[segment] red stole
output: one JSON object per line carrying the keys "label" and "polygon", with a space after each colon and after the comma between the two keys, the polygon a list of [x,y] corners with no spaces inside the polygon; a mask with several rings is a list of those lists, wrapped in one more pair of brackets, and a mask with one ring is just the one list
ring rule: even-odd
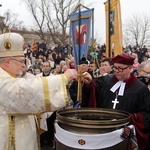
{"label": "red stole", "polygon": [[[135,127],[136,131],[137,142],[138,141],[139,150],[149,150],[145,147],[149,146],[147,145],[148,143],[148,135],[144,133],[143,132],[144,126],[143,121],[144,123],[143,118],[143,117],[141,113],[139,112],[140,113],[136,113],[137,119],[135,118],[134,114],[130,114],[131,118],[131,125],[132,123]],[[96,106],[96,98],[95,93],[96,83],[95,85],[94,81],[92,81],[90,87],[91,90],[88,104],[88,107],[92,107],[95,108]],[[137,78],[133,75],[131,74],[130,78],[126,81],[124,82],[126,82],[125,89],[129,88],[130,86],[134,84],[135,81],[136,83]],[[113,78],[114,84],[119,81],[118,80],[115,76],[114,76]]]}
{"label": "red stole", "polygon": [[[133,75],[131,74],[129,79],[128,79],[125,81],[123,82],[126,82],[125,89],[129,88],[130,86],[134,84],[134,82],[138,79]],[[114,84],[118,82],[119,81],[116,77],[115,75],[113,78],[113,80]]]}
{"label": "red stole", "polygon": [[[143,121],[144,123],[143,118],[143,117],[141,113],[139,113],[141,112],[137,113],[134,115],[135,114],[130,114],[131,120],[131,125],[132,123],[135,127],[136,131],[137,142],[138,141],[139,150],[149,150],[145,147],[147,147],[148,141],[148,135],[144,133],[143,132],[144,126]],[[126,81],[124,82],[126,82],[125,89],[129,88],[130,86],[134,84],[134,82],[138,79],[133,75],[131,74],[130,78]],[[118,83],[118,79],[114,76],[113,80],[115,84],[117,81]],[[137,118],[136,120],[135,116],[136,114]]]}
{"label": "red stole", "polygon": [[95,91],[96,85],[94,81],[92,80],[90,87],[91,85],[91,89],[88,103],[88,107],[91,107],[96,108],[96,100]]}
{"label": "red stole", "polygon": [[143,121],[144,123],[143,118],[143,117],[141,113],[139,112],[140,113],[136,113],[136,118],[134,114],[130,114],[131,120],[130,119],[131,124],[133,124],[135,128],[136,132],[137,141],[138,141],[139,150],[148,150],[148,145],[149,141],[148,136],[147,134],[143,133],[144,126]]}

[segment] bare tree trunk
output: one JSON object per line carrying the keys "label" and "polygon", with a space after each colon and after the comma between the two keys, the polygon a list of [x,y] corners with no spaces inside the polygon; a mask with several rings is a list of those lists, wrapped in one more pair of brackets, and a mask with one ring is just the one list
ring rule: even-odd
{"label": "bare tree trunk", "polygon": [[67,29],[69,25],[70,14],[76,12],[79,1],[75,0],[39,0],[24,0],[24,1],[32,15],[34,19],[37,26],[36,32],[40,37],[41,39],[45,40],[43,28],[45,31],[50,33],[50,37],[53,41],[55,43],[61,42],[61,43],[65,44],[68,38],[69,31],[67,31]]}
{"label": "bare tree trunk", "polygon": [[130,17],[125,25],[124,35],[125,35],[127,40],[128,38],[130,43],[127,44],[135,43],[134,44],[134,46],[139,47],[143,47],[143,45],[145,45],[149,40],[150,42],[150,20],[149,16],[136,14],[137,15],[132,15],[131,18]]}
{"label": "bare tree trunk", "polygon": [[0,27],[1,33],[3,33],[9,28],[10,29],[16,27],[14,28],[19,27],[21,26],[23,22],[22,21],[18,21],[17,17],[18,19],[18,15],[13,13],[9,10],[6,10],[5,14],[4,12],[4,17],[2,22],[0,23]]}

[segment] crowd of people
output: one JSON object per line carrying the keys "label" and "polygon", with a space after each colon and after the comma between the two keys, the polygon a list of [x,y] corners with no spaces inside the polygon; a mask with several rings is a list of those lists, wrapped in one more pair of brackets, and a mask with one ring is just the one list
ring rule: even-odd
{"label": "crowd of people", "polygon": [[[52,49],[47,49],[45,44],[43,48],[39,43],[35,51],[28,51],[29,46],[24,52],[25,56],[30,62],[29,70],[33,70],[30,72],[38,76],[50,76],[64,73],[67,69],[72,68],[70,69],[75,69],[75,61],[73,55],[73,53],[69,54],[69,46],[63,46],[59,43],[57,46]],[[105,54],[106,46],[104,45],[100,46],[97,46],[96,53],[96,57],[92,52],[88,52],[87,58],[83,57],[79,63],[82,69],[82,73],[87,72],[89,73],[96,84],[97,88],[103,83],[102,81],[102,77],[109,75],[113,75],[116,70],[120,72],[124,71],[126,68],[123,70],[122,67],[114,65],[115,61],[113,63],[112,58],[107,58]],[[128,46],[128,47],[122,49],[122,55],[128,56],[134,59],[131,63],[132,64],[128,64],[128,59],[121,64],[125,65],[130,66],[128,72],[124,73],[130,75],[122,80],[127,80],[131,74],[139,80],[142,81],[150,90],[150,50],[145,46],[142,48]],[[98,99],[103,99],[107,100],[106,96],[110,92],[106,93],[102,90],[101,96],[96,96],[96,102],[93,104],[89,98],[91,96],[86,93],[91,93],[85,89],[83,85],[82,94],[82,102],[80,107],[98,107],[111,108],[110,103],[108,106],[104,105],[104,107],[102,101],[98,101]],[[54,140],[53,127],[53,123],[56,117],[56,113],[55,111],[51,118],[49,116],[47,120],[49,128],[47,132],[43,133],[41,140],[47,143]],[[71,101],[72,101],[73,107],[78,107],[78,81],[73,81],[70,85],[68,89],[68,95]],[[140,112],[142,108],[140,108],[140,104],[131,104],[139,107],[131,110],[131,106],[125,106],[129,108],[125,110],[124,105],[117,108],[118,109],[124,110],[131,113]],[[136,93],[131,95],[134,97],[138,96],[138,93],[134,92]],[[130,101],[131,97],[127,96],[126,99]],[[100,88],[98,88],[97,93],[100,93]],[[147,92],[145,86],[143,91]],[[95,96],[92,94],[92,101]],[[144,101],[144,96],[140,100]],[[141,87],[144,85],[136,85]],[[102,97],[103,93],[105,93],[103,98]],[[37,75],[37,69],[39,70]],[[112,87],[108,87],[109,90]],[[91,88],[90,91],[94,91]],[[140,144],[140,150],[142,147]],[[109,78],[105,81],[110,80]],[[149,98],[146,96],[147,100]],[[148,108],[143,108],[146,109]],[[35,53],[36,50],[36,54]]]}
{"label": "crowd of people", "polygon": [[[50,44],[46,44],[43,40],[41,43],[37,42],[31,45],[27,44],[24,48],[24,53],[26,60],[28,64],[28,68],[27,72],[29,72],[35,75],[42,72],[42,66],[45,61],[49,62],[50,64],[50,70],[51,74],[58,74],[62,73],[69,68],[74,70],[75,66],[75,63],[73,55],[73,51],[72,47],[67,44],[65,45],[59,43],[52,46]],[[94,52],[89,50],[86,58],[88,62],[88,69],[89,71],[94,68],[91,68],[92,64],[95,65],[94,69],[95,77],[101,75],[99,74],[103,74],[103,71],[101,63],[104,59],[109,59],[111,58],[107,58],[105,53],[106,51],[106,45],[104,44],[100,46],[98,44],[95,50],[95,54]],[[135,58],[133,66],[133,69],[134,73],[137,73],[137,70],[140,64],[144,61],[150,58],[150,49],[146,48],[146,45],[142,48],[136,47],[131,47],[130,45],[122,49],[122,54],[124,54],[132,57]],[[96,62],[94,59],[96,53]],[[110,61],[108,62],[111,63]],[[109,65],[112,66],[111,64]]]}
{"label": "crowd of people", "polygon": [[[41,43],[35,43],[31,47],[28,43],[23,49],[19,48],[23,45],[23,39],[18,35],[11,33],[0,36],[1,47],[0,52],[0,67],[2,83],[1,100],[1,106],[0,110],[5,110],[4,119],[8,113],[10,125],[8,122],[7,126],[14,127],[13,124],[16,119],[20,120],[20,124],[26,121],[33,123],[34,117],[28,118],[28,114],[36,115],[37,122],[40,122],[40,128],[44,131],[40,136],[40,145],[52,145],[55,149],[54,136],[54,127],[53,123],[56,118],[56,111],[60,108],[67,106],[65,102],[57,108],[54,102],[46,102],[44,92],[46,90],[43,85],[54,89],[59,87],[59,91],[63,89],[61,77],[65,80],[67,93],[71,107],[78,107],[78,101],[77,94],[78,89],[78,85],[76,68],[72,50],[68,44],[64,46],[60,43],[54,47],[45,44],[44,41]],[[98,45],[96,51],[96,58],[94,53],[89,51],[87,58],[83,57],[82,58],[79,63],[81,67],[81,74],[85,74],[82,78],[82,102],[80,103],[80,107],[92,107],[116,109],[124,110],[131,114],[131,123],[134,125],[137,132],[137,142],[139,146],[139,150],[148,150],[150,143],[149,135],[150,133],[150,69],[150,50],[144,46],[144,48],[133,47],[129,46],[122,49],[122,54],[109,59],[105,54],[106,50],[105,44],[101,46]],[[3,144],[2,149],[9,147],[20,147],[16,144],[19,134],[14,141],[14,133],[12,133],[10,137],[6,137],[6,140],[11,142]],[[54,95],[50,94],[47,99],[59,99],[66,102],[66,98],[62,95],[63,98],[57,97],[55,92]],[[8,96],[8,86],[11,91],[13,89],[14,94],[18,92],[18,96],[16,101],[16,96]],[[37,149],[38,143],[35,139],[30,146],[32,149]],[[26,101],[26,106],[22,105],[20,109],[16,107],[21,105],[19,97]],[[121,82],[124,82],[124,89],[123,92],[118,89],[122,85]],[[19,41],[21,45],[17,50],[13,45],[19,45]],[[20,90],[21,88],[27,96],[21,97],[23,96]],[[3,98],[9,99],[8,105],[5,103]],[[117,99],[118,105],[114,105],[112,101]],[[44,106],[44,103],[52,105],[53,106]],[[121,85],[117,88],[115,87],[117,83]],[[16,35],[19,40],[15,43]],[[27,128],[23,130],[24,136]],[[14,63],[20,63],[21,66],[16,66],[20,64],[12,64]],[[27,141],[26,141],[20,146],[24,146]],[[6,76],[10,80],[6,81]],[[44,91],[40,94],[39,90]],[[19,133],[20,128],[16,129]],[[18,86],[15,90],[14,86]],[[19,113],[19,117],[15,115]],[[36,108],[31,107],[34,105]],[[26,81],[25,79],[31,79]],[[34,104],[35,100],[37,104]],[[36,128],[34,124],[34,130]],[[22,119],[22,114],[24,118]],[[141,137],[142,134],[143,140]],[[4,133],[0,135],[6,134]],[[35,130],[34,135],[35,137]]]}

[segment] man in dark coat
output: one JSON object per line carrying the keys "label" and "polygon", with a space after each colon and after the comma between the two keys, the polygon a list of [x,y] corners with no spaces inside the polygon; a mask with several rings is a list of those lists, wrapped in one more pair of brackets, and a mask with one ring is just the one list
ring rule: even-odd
{"label": "man in dark coat", "polygon": [[[78,87],[78,81],[73,81],[70,87],[69,88],[69,93],[74,105],[74,107],[76,107],[77,101]],[[81,68],[82,72],[82,73],[87,72],[88,72],[88,67],[89,69],[88,62],[84,56],[83,59],[82,57],[79,63],[80,64],[82,69]],[[87,100],[87,93],[86,96],[82,94],[82,100],[81,107],[88,107],[88,104],[86,98]]]}
{"label": "man in dark coat", "polygon": [[[85,77],[84,75],[83,82],[87,85],[84,87],[92,96],[88,96],[94,98],[88,100],[92,103],[96,101],[96,107],[114,109],[122,110],[130,113],[131,119],[130,123],[134,125],[135,127],[138,145],[139,146],[139,150],[149,150],[150,148],[150,143],[149,139],[150,131],[150,93],[147,87],[140,81],[130,73],[131,71],[134,60],[134,58],[124,55],[118,55],[112,59],[113,63],[113,66],[114,74],[110,75],[103,76],[92,81],[92,77],[87,73]],[[86,95],[86,93],[83,94]]]}

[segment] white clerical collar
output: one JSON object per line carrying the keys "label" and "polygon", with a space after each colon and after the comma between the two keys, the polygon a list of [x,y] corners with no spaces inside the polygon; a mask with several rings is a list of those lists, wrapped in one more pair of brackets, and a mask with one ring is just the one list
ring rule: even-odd
{"label": "white clerical collar", "polygon": [[110,89],[113,93],[117,91],[118,87],[119,89],[118,95],[123,96],[124,92],[125,86],[126,83],[122,81],[119,81]]}

